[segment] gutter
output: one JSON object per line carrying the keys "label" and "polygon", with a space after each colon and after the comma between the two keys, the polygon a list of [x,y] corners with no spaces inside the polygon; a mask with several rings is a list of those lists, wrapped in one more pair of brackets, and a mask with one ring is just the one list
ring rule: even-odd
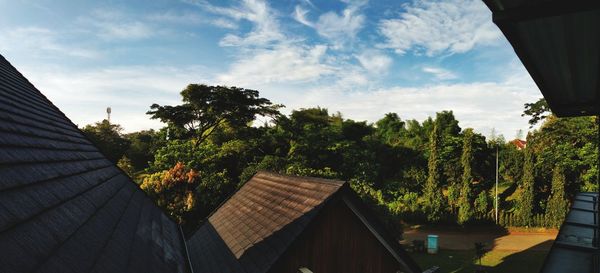
{"label": "gutter", "polygon": [[180,225],[178,225],[179,230],[180,234],[180,237],[183,243],[185,258],[187,261],[188,272],[193,273],[195,273],[194,272],[190,258],[188,248],[184,234],[182,229]]}

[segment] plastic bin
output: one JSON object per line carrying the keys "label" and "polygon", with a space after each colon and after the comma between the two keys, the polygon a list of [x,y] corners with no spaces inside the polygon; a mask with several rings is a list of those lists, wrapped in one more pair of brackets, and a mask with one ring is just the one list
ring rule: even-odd
{"label": "plastic bin", "polygon": [[437,254],[439,249],[438,239],[438,235],[428,235],[427,238],[427,252],[430,254]]}

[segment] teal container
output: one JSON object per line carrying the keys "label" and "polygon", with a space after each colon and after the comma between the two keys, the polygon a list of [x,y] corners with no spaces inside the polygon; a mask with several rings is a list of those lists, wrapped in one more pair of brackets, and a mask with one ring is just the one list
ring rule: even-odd
{"label": "teal container", "polygon": [[438,235],[428,235],[427,238],[427,250],[429,254],[437,254],[439,249],[438,240]]}

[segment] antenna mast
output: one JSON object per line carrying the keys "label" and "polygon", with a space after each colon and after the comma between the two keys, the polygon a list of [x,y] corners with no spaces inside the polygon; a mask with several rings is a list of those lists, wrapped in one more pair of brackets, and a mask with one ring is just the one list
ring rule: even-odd
{"label": "antenna mast", "polygon": [[112,112],[111,107],[107,107],[106,111],[107,115],[107,119],[110,124],[110,120],[111,112]]}

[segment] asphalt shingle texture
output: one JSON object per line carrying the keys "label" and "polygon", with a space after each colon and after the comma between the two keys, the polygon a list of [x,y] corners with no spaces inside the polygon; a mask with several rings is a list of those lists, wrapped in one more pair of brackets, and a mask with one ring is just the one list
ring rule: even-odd
{"label": "asphalt shingle texture", "polygon": [[[187,242],[191,262],[195,272],[229,272],[233,273],[242,272],[266,272],[283,253],[314,217],[327,199],[340,190],[345,183],[341,181],[312,178],[284,176],[266,172],[259,172],[208,218],[208,220]],[[201,252],[205,255],[196,255]]]}
{"label": "asphalt shingle texture", "polygon": [[0,55],[0,272],[187,272],[187,260],[179,227],[162,212],[128,177],[102,155],[93,144],[88,141],[71,121],[16,70],[7,60]]}

